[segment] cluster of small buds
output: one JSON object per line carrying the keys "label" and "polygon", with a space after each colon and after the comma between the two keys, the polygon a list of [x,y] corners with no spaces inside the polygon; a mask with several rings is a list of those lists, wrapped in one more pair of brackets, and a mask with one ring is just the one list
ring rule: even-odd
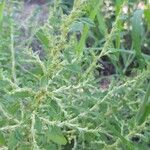
{"label": "cluster of small buds", "polygon": [[137,8],[143,10],[144,10],[145,5],[144,2],[139,2]]}
{"label": "cluster of small buds", "polygon": [[123,8],[123,10],[122,10],[124,14],[128,14],[128,9],[129,9],[127,5],[126,4]]}
{"label": "cluster of small buds", "polygon": [[102,9],[103,14],[105,14],[105,18],[109,18],[110,19],[114,14],[114,10],[115,12],[112,1],[108,0],[109,1],[104,1],[104,7]]}

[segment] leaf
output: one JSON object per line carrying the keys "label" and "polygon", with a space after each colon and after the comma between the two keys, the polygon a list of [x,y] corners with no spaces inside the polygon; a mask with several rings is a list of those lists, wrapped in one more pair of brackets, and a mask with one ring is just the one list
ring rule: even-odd
{"label": "leaf", "polygon": [[21,88],[23,89],[18,89],[13,91],[11,94],[12,97],[18,99],[19,98],[23,98],[32,97],[34,94],[32,90],[30,89],[23,88],[25,89]]}
{"label": "leaf", "polygon": [[40,80],[40,84],[42,88],[43,87],[47,86],[48,81],[48,77],[46,76],[42,76]]}
{"label": "leaf", "polygon": [[0,4],[0,25],[2,22],[3,18],[3,14],[5,3],[5,1],[3,0]]}
{"label": "leaf", "polygon": [[149,29],[150,27],[150,5],[146,7],[145,6],[144,13],[144,17],[146,21],[148,23]]}
{"label": "leaf", "polygon": [[142,37],[144,32],[143,23],[142,17],[143,13],[143,10],[138,10],[140,9],[136,10],[133,14],[132,23],[132,33],[133,47],[135,50],[136,56],[138,60],[140,66],[143,67],[144,65],[144,61],[141,50]]}
{"label": "leaf", "polygon": [[150,114],[150,84],[149,86],[146,93],[144,97],[143,103],[141,105],[138,114],[137,112],[136,120],[139,125],[143,123],[148,115]]}
{"label": "leaf", "polygon": [[100,13],[97,13],[98,27],[100,32],[104,37],[107,33],[107,26],[105,22],[104,16],[99,12]]}
{"label": "leaf", "polygon": [[32,150],[31,145],[22,143],[20,144],[19,144],[18,148],[17,146],[18,150]]}
{"label": "leaf", "polygon": [[67,142],[67,141],[62,132],[60,128],[55,126],[51,126],[49,129],[49,132],[47,133],[48,139],[52,141],[57,144],[61,145],[65,145]]}
{"label": "leaf", "polygon": [[93,23],[96,16],[100,5],[102,1],[97,0],[95,1],[94,2],[95,5],[93,6],[96,6],[94,10],[93,8],[89,11],[91,12],[89,16],[89,19],[85,18],[87,19],[82,18],[81,21],[84,22],[85,22],[85,26],[84,26],[82,34],[79,42],[75,48],[75,52],[76,52],[78,56],[79,54],[79,56],[83,54],[83,49],[86,43],[86,40],[88,36],[89,30],[90,27],[92,27],[88,25],[91,24],[91,20]]}
{"label": "leaf", "polygon": [[[127,148],[129,149],[127,150],[133,150],[133,148],[134,148],[132,143],[127,140],[116,128],[116,127],[113,126],[115,125],[111,125],[110,122],[105,122],[108,124],[106,124],[109,130],[113,132],[112,133],[118,137],[119,137],[122,142],[126,147]],[[117,122],[117,121],[116,120],[116,122]]]}
{"label": "leaf", "polygon": [[[122,19],[119,19],[117,25],[116,24],[118,31],[118,33],[116,35],[116,48],[120,48],[121,44],[121,32],[123,27],[123,23]],[[123,4],[124,0],[116,0],[116,6],[115,4],[116,8],[116,16],[118,16]],[[118,56],[119,58],[119,54],[118,52]]]}
{"label": "leaf", "polygon": [[39,29],[37,33],[36,34],[37,38],[39,39],[41,43],[44,47],[44,48],[48,49],[49,47],[49,39],[47,35],[46,35],[42,29]]}
{"label": "leaf", "polygon": [[0,146],[5,145],[5,139],[3,134],[0,130]]}
{"label": "leaf", "polygon": [[21,142],[23,140],[22,131],[19,129],[17,129],[11,133],[8,140],[8,149],[15,150],[19,142]]}
{"label": "leaf", "polygon": [[38,117],[36,117],[35,126],[35,127],[38,133],[39,131],[39,134],[42,130],[42,123]]}
{"label": "leaf", "polygon": [[68,70],[74,73],[78,73],[81,72],[81,66],[79,64],[73,63],[74,64],[70,64],[66,67],[67,69]]}
{"label": "leaf", "polygon": [[18,141],[15,135],[15,131],[11,133],[8,140],[8,149],[11,150],[9,149],[14,150],[15,150],[16,147],[18,143]]}
{"label": "leaf", "polygon": [[7,110],[9,113],[14,115],[15,114],[19,111],[20,107],[19,103],[17,101],[14,103],[10,103],[10,104],[7,108]]}
{"label": "leaf", "polygon": [[91,21],[93,20],[87,17],[83,17],[78,19],[80,23],[81,22],[84,24],[88,25],[90,27],[94,27],[95,25],[93,21]]}
{"label": "leaf", "polygon": [[37,65],[33,67],[30,71],[31,73],[38,76],[42,76],[43,75],[43,71],[41,67],[42,66]]}
{"label": "leaf", "polygon": [[5,81],[0,79],[0,88],[3,89],[7,89],[11,87],[8,81]]}
{"label": "leaf", "polygon": [[84,26],[82,22],[74,22],[71,26],[70,28],[70,32],[82,32],[83,28],[83,26]]}
{"label": "leaf", "polygon": [[119,12],[124,1],[125,0],[116,0],[115,2],[116,12],[117,16]]}
{"label": "leaf", "polygon": [[52,143],[48,143],[44,145],[44,148],[47,150],[58,150],[57,146],[55,145],[57,144]]}

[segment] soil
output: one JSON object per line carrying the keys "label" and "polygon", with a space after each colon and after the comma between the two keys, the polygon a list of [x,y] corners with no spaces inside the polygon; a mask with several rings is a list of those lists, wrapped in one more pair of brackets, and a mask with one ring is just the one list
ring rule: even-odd
{"label": "soil", "polygon": [[34,16],[34,18],[32,18],[32,22],[37,21],[41,22],[39,23],[43,23],[47,20],[49,12],[48,5],[48,3],[43,3],[46,1],[42,0],[25,0],[23,7],[21,14],[20,12],[19,21],[22,21],[20,22],[24,23],[28,20],[31,19],[32,16]]}
{"label": "soil", "polygon": [[32,4],[37,4],[41,5],[46,3],[48,1],[46,0],[24,0],[25,3]]}

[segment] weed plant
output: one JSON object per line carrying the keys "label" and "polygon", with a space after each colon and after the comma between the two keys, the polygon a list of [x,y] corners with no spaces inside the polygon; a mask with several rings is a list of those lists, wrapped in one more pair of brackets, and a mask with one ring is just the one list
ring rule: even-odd
{"label": "weed plant", "polygon": [[[0,3],[0,149],[17,150],[57,150],[61,149],[68,150],[98,150],[102,149],[107,150],[148,150],[150,147],[150,80],[150,51],[149,47],[150,41],[149,37],[150,33],[150,9],[147,1],[142,3],[137,1],[118,0],[114,1],[90,0],[75,0],[67,5],[67,1],[62,1],[56,0],[48,5],[49,14],[47,21],[42,25],[36,17],[36,13],[38,13],[38,9],[26,19],[19,20],[18,15],[22,12],[23,1],[7,1],[1,0]],[[104,60],[115,67],[115,73],[104,76],[102,74]],[[101,79],[109,80],[110,84],[105,89],[101,87]],[[127,7],[129,12],[124,12]],[[128,41],[124,38],[128,36]]]}

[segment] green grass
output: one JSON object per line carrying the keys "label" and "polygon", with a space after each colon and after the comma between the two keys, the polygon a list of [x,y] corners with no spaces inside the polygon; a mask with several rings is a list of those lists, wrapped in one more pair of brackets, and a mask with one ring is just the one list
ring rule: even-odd
{"label": "green grass", "polygon": [[[28,19],[19,20],[16,16],[21,14],[23,3],[19,1],[8,1],[4,6],[4,1],[0,1],[0,32],[0,149],[16,150],[61,150],[97,150],[101,149],[108,150],[129,149],[134,150],[148,150],[150,143],[150,130],[149,126],[150,122],[150,82],[150,57],[149,48],[144,47],[145,42],[149,47],[150,41],[148,37],[150,33],[149,26],[149,5],[145,2],[145,10],[136,9],[137,2],[123,0],[109,1],[113,3],[109,7],[115,8],[116,12],[106,12],[107,9],[103,10],[106,6],[105,2],[97,0],[76,0],[66,6],[66,1],[56,0],[48,5],[49,14],[46,22],[42,25],[38,19],[38,15],[42,8],[38,7],[29,15]],[[110,70],[107,76],[103,75],[103,63],[109,63],[115,68],[115,74]],[[102,88],[102,81],[105,80],[111,82],[107,88]],[[129,5],[131,11],[126,14],[123,13],[123,7]],[[128,30],[123,27],[126,22],[128,24]],[[126,35],[132,39],[124,40]],[[73,4],[73,8],[69,7]],[[129,29],[132,25],[132,30]],[[142,24],[137,23],[142,22]]]}

